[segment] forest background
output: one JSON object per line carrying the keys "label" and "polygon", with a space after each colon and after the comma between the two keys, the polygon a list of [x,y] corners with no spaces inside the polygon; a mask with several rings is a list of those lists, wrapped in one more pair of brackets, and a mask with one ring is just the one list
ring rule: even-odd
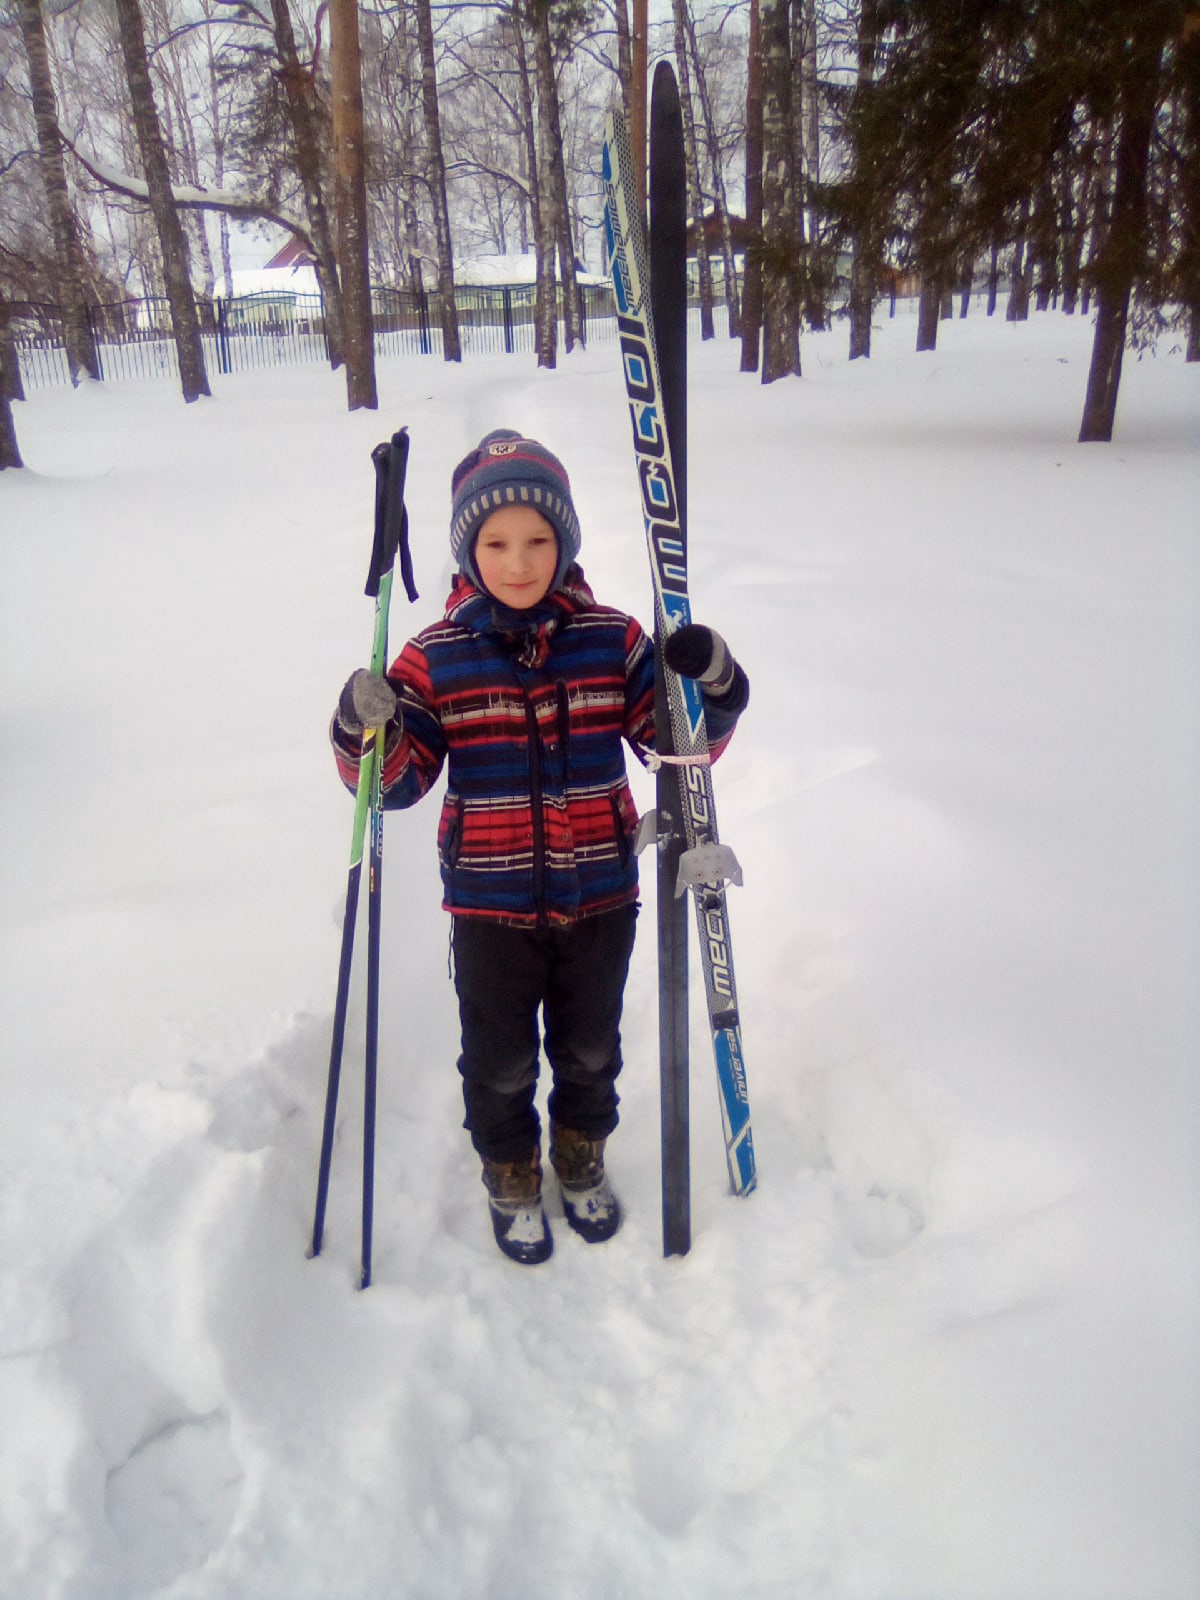
{"label": "forest background", "polygon": [[601,121],[612,102],[637,114],[640,50],[674,57],[684,104],[695,286],[704,338],[722,325],[741,342],[741,367],[768,382],[801,372],[800,331],[846,320],[850,359],[869,357],[872,316],[882,294],[919,292],[918,349],[935,348],[938,323],[982,285],[993,313],[1003,284],[1009,319],[1053,305],[1095,314],[1095,339],[1079,438],[1111,439],[1123,351],[1175,331],[1189,361],[1200,358],[1200,5],[1187,0],[747,0],[734,4],[658,3],[644,25],[623,0],[525,0],[489,5],[290,0],[0,0],[0,465],[20,464],[11,404],[22,397],[18,334],[32,323],[62,339],[73,380],[99,377],[97,335],[112,307],[154,294],[167,297],[185,398],[209,392],[201,334],[216,297],[230,292],[236,231],[251,226],[276,245],[290,236],[317,271],[331,362],[345,367],[350,408],[376,405],[371,296],[383,287],[429,300],[440,323],[444,358],[459,361],[454,264],[483,253],[535,255],[537,361],[547,367],[584,339],[576,273],[601,269]]}

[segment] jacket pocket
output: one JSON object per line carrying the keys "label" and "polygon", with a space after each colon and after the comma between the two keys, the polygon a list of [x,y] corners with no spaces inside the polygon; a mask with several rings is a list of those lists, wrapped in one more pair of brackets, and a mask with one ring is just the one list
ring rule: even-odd
{"label": "jacket pocket", "polygon": [[465,803],[463,797],[446,793],[439,825],[438,844],[439,858],[444,869],[450,873],[458,861],[462,846],[463,826]]}
{"label": "jacket pocket", "polygon": [[636,827],[636,812],[630,822],[625,810],[633,811],[632,800],[627,807],[622,803],[622,794],[614,793],[611,797],[611,803],[617,852],[620,864],[623,868],[628,864],[632,851],[633,833]]}

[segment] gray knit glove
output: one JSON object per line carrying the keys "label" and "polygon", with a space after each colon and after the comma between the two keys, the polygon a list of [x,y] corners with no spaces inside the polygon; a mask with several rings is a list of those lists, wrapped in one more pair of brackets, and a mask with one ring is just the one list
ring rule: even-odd
{"label": "gray knit glove", "polygon": [[341,693],[338,704],[338,720],[348,733],[359,734],[366,728],[373,728],[392,723],[402,726],[396,693],[386,678],[367,669],[358,669],[347,681]]}
{"label": "gray knit glove", "polygon": [[706,694],[716,698],[726,695],[734,684],[737,665],[723,638],[714,630],[700,624],[687,624],[678,628],[667,637],[663,649],[664,660],[669,668],[681,676],[699,680]]}

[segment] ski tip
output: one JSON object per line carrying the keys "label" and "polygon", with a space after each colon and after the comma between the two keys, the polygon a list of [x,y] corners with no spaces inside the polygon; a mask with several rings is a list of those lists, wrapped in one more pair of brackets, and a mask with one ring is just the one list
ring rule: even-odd
{"label": "ski tip", "polygon": [[656,63],[651,91],[652,113],[659,111],[669,114],[678,111],[681,105],[676,74],[672,64],[667,58],[662,58]]}

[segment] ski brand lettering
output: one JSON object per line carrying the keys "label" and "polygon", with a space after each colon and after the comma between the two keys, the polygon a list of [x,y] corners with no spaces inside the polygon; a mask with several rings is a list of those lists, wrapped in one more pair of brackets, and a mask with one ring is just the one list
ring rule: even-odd
{"label": "ski brand lettering", "polygon": [[[648,258],[627,132],[621,113],[612,112],[608,120],[602,166],[605,201],[604,236],[617,313],[618,336],[655,597],[655,620],[660,640],[692,619],[688,594],[686,537],[680,521],[679,498],[684,486],[676,483],[668,434],[664,384],[650,308]],[[736,1193],[745,1194],[755,1187],[756,1172],[744,1062],[742,1058],[734,967],[723,880],[693,887],[708,1010],[731,1183]],[[677,755],[696,758],[681,765],[676,812],[687,847],[719,843],[711,774],[705,759],[707,748],[703,695],[697,681],[668,674],[666,683],[672,747]],[[678,99],[672,84],[672,154],[682,171],[682,135]],[[655,162],[655,118],[652,114],[651,165]],[[679,251],[682,260],[682,239],[664,234]],[[659,92],[660,64],[655,80],[655,97]]]}
{"label": "ski brand lettering", "polygon": [[707,769],[698,765],[691,765],[685,768],[689,812],[696,825],[698,834],[707,835],[711,822],[711,810],[708,797],[709,778]]}
{"label": "ski brand lettering", "polygon": [[724,998],[732,999],[734,993],[732,983],[726,926],[723,903],[706,909],[705,918],[709,957],[712,968],[712,981],[714,989]]}
{"label": "ski brand lettering", "polygon": [[671,470],[665,459],[667,445],[654,380],[654,366],[641,322],[629,316],[617,316],[629,400],[643,511],[663,590],[685,597],[687,580],[684,546],[678,522],[678,509]]}

